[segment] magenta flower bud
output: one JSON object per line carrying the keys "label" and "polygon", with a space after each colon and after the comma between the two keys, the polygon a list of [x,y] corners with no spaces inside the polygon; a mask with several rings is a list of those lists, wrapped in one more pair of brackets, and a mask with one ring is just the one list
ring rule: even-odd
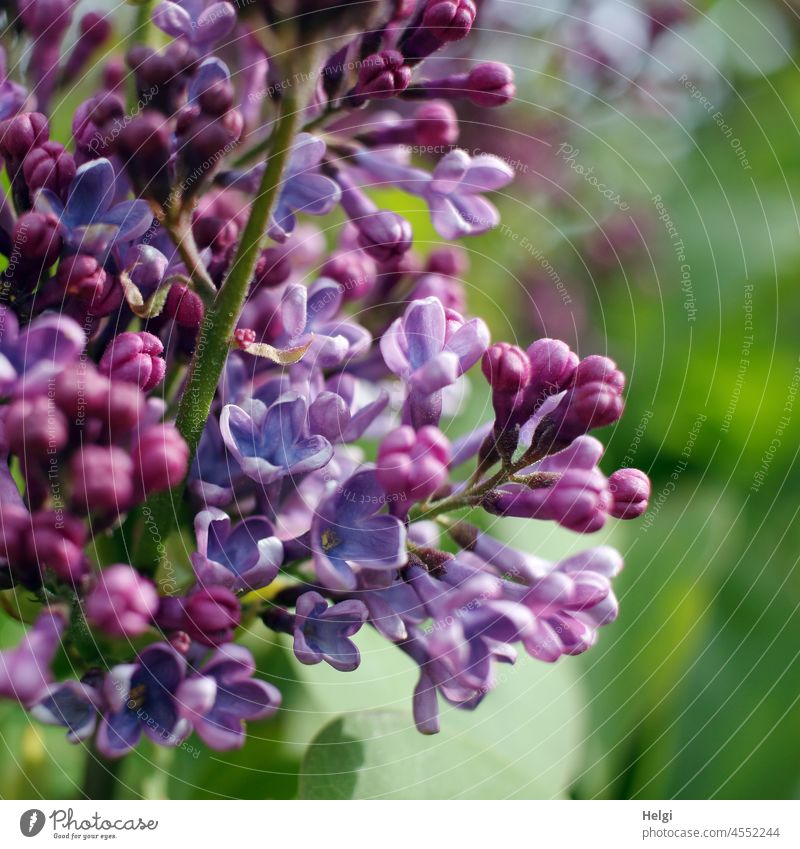
{"label": "magenta flower bud", "polygon": [[647,509],[651,491],[651,484],[647,474],[635,468],[624,468],[616,471],[609,477],[609,488],[613,498],[613,505],[610,511],[611,515],[620,519],[633,519],[642,515]]}
{"label": "magenta flower bud", "polygon": [[59,512],[42,511],[33,515],[25,546],[25,553],[29,562],[36,563],[41,573],[51,569],[60,579],[73,584],[88,573],[88,564],[84,549],[86,541],[86,528],[82,521]]}
{"label": "magenta flower bud", "polygon": [[536,341],[526,351],[531,364],[531,376],[526,395],[529,399],[533,412],[546,397],[564,390],[572,381],[580,359],[570,350],[569,346],[559,340],[544,338]]}
{"label": "magenta flower bud", "polygon": [[455,111],[451,105],[445,101],[433,101],[421,105],[414,115],[417,145],[434,147],[447,146],[455,144],[459,136],[459,129],[457,116]]}
{"label": "magenta flower bud", "polygon": [[204,309],[201,298],[185,284],[175,283],[170,288],[165,305],[164,313],[168,317],[174,319],[179,326],[194,330],[198,329],[203,319]]}
{"label": "magenta flower bud", "polygon": [[292,263],[283,246],[276,246],[262,251],[257,262],[253,280],[253,290],[264,288],[272,288],[280,285],[288,279],[292,271]]}
{"label": "magenta flower bud", "polygon": [[115,437],[126,434],[136,427],[145,412],[145,398],[140,389],[131,383],[121,382],[111,387],[105,408],[100,411],[98,417],[102,419],[107,426],[110,436]]}
{"label": "magenta flower bud", "polygon": [[92,445],[83,445],[72,458],[70,464],[72,491],[71,503],[76,510],[83,513],[92,513],[113,517],[118,516],[127,510],[131,504],[134,493],[133,470],[133,461],[125,450],[116,446]]}
{"label": "magenta flower bud", "polygon": [[184,630],[194,640],[204,645],[215,647],[232,641],[235,630],[240,621],[241,611],[238,599],[230,589],[220,585],[202,587],[187,597],[184,603]]}
{"label": "magenta flower bud", "polygon": [[470,31],[477,13],[475,3],[471,0],[429,0],[426,6],[423,17],[423,24],[439,39],[443,42],[451,42],[460,40],[466,37]]}
{"label": "magenta flower bud", "polygon": [[505,342],[500,342],[492,345],[484,352],[482,360],[482,370],[487,381],[495,392],[503,394],[515,394],[527,386],[531,375],[531,364],[526,353],[516,346]]}
{"label": "magenta flower bud", "polygon": [[469,100],[477,106],[490,107],[500,106],[512,100],[516,92],[512,70],[507,65],[493,62],[479,64],[468,73],[465,93]]}
{"label": "magenta flower bud", "polygon": [[575,372],[575,386],[587,383],[601,382],[607,384],[618,392],[622,392],[625,380],[623,373],[619,371],[614,361],[606,357],[598,355],[592,355],[579,362]]}
{"label": "magenta flower bud", "polygon": [[150,626],[159,604],[159,596],[153,583],[142,576],[133,568],[126,564],[116,564],[106,568],[100,573],[97,584],[86,600],[85,605],[86,617],[93,626],[108,636],[122,638],[131,638],[143,634]]}
{"label": "magenta flower bud", "polygon": [[202,111],[208,115],[221,116],[230,110],[234,101],[234,89],[230,79],[217,79],[201,91],[198,96],[197,101]]}
{"label": "magenta flower bud", "polygon": [[220,116],[211,116],[201,113],[183,127],[179,127],[179,158],[183,161],[187,174],[197,171],[194,182],[201,183],[200,177],[211,172],[218,159],[238,141],[243,131],[243,118],[238,110],[230,110]]}
{"label": "magenta flower bud", "polygon": [[144,495],[173,488],[183,480],[188,470],[189,448],[177,429],[173,424],[160,424],[149,428],[139,439],[133,451],[135,475],[135,479],[140,490]]}
{"label": "magenta flower bud", "polygon": [[57,377],[54,396],[55,401],[60,410],[76,425],[83,425],[88,417],[99,418],[106,416],[110,405],[110,396],[111,388],[108,379],[98,373],[92,364],[83,363],[67,368]]}
{"label": "magenta flower bud", "polygon": [[148,392],[163,381],[166,369],[166,361],[160,356],[163,352],[163,344],[159,338],[148,332],[123,332],[115,337],[107,347],[99,363],[100,372],[115,380],[120,380],[135,384],[144,392]]}
{"label": "magenta flower bud", "polygon": [[417,431],[406,425],[393,430],[383,441],[378,451],[377,466],[378,481],[387,493],[398,497],[405,501],[421,501],[434,493],[448,480],[448,467],[450,460],[450,445],[443,433],[436,427],[424,426]]}
{"label": "magenta flower bud", "polygon": [[401,53],[395,50],[386,50],[367,57],[360,67],[358,82],[349,96],[349,102],[353,105],[361,105],[369,99],[384,99],[391,98],[407,88],[410,83],[412,73],[410,68],[404,64],[404,59]]}
{"label": "magenta flower bud", "polygon": [[108,136],[114,138],[114,149],[124,162],[126,170],[140,193],[163,204],[168,199],[170,192],[170,177],[168,169],[171,155],[171,128],[168,119],[155,109],[145,109],[122,125],[118,132],[114,132],[116,119],[110,122]]}
{"label": "magenta flower bud", "polygon": [[49,123],[45,115],[37,112],[19,114],[0,122],[0,155],[5,159],[12,176],[17,171],[26,155],[34,148],[46,142],[49,137]]}
{"label": "magenta flower bud", "polygon": [[12,235],[12,244],[20,246],[23,261],[30,267],[37,267],[42,270],[47,268],[55,262],[61,252],[62,242],[58,227],[58,222],[55,217],[38,212],[27,212],[20,216],[15,223]]}
{"label": "magenta flower bud", "polygon": [[38,397],[26,397],[12,402],[6,413],[5,422],[6,437],[10,450],[24,461],[44,461],[49,455],[54,457],[68,442],[68,427],[66,419],[57,406],[45,396]]}
{"label": "magenta flower bud", "polygon": [[79,23],[79,35],[74,47],[68,58],[61,75],[66,79],[74,79],[85,67],[94,52],[110,37],[112,30],[111,24],[106,17],[97,12],[89,12],[82,17]]}
{"label": "magenta flower bud", "polygon": [[25,181],[30,192],[43,188],[49,189],[58,195],[64,198],[76,172],[76,166],[73,156],[65,150],[63,146],[57,142],[47,141],[31,150],[25,157],[22,164]]}
{"label": "magenta flower bud", "polygon": [[428,255],[425,268],[428,272],[445,276],[460,278],[464,276],[469,268],[469,262],[466,252],[461,248],[454,246],[445,246],[435,249]]}
{"label": "magenta flower bud", "polygon": [[76,254],[64,258],[59,264],[56,277],[59,284],[63,289],[66,295],[74,295],[86,304],[102,298],[105,291],[107,280],[107,274],[96,258],[87,254]]}
{"label": "magenta flower bud", "polygon": [[374,260],[365,251],[348,251],[335,254],[326,262],[321,271],[322,276],[335,280],[340,286],[345,301],[353,301],[364,297],[371,292],[375,285],[377,277],[377,268]]}

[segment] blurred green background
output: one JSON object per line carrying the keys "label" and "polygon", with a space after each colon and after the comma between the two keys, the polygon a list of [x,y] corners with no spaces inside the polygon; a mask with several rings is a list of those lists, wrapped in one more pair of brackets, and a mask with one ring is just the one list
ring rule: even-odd
{"label": "blurred green background", "polygon": [[[547,667],[525,657],[499,674],[499,684],[474,715],[443,708],[441,735],[424,739],[408,727],[415,670],[393,647],[362,632],[363,667],[347,677],[322,667],[301,668],[261,630],[247,637],[260,666],[285,694],[278,718],[253,726],[244,751],[220,755],[190,744],[174,753],[144,745],[126,760],[122,778],[128,797],[352,797],[797,798],[800,794],[800,597],[797,451],[800,444],[800,221],[796,201],[800,179],[800,80],[797,9],[789,2],[706,2],[622,82],[595,87],[563,63],[565,22],[582,4],[500,3],[506,17],[482,33],[481,58],[504,58],[517,70],[520,100],[506,111],[467,113],[464,146],[498,152],[518,163],[519,179],[499,201],[505,228],[466,243],[472,265],[466,281],[472,313],[488,316],[494,336],[527,343],[540,334],[561,335],[583,354],[602,352],[616,359],[629,377],[626,417],[606,434],[605,471],[630,463],[652,475],[654,500],[646,516],[585,539],[531,521],[503,525],[514,544],[551,557],[607,540],[624,551],[627,566],[616,584],[622,613],[589,654]],[[5,703],[0,706],[0,797],[74,796],[83,753]],[[392,205],[413,219],[421,253],[437,242],[424,214],[404,197],[390,197]],[[613,202],[565,161],[564,144],[620,199]],[[486,409],[477,389],[454,433]],[[2,625],[3,644],[16,639],[12,626]],[[511,24],[530,13],[528,28]]]}

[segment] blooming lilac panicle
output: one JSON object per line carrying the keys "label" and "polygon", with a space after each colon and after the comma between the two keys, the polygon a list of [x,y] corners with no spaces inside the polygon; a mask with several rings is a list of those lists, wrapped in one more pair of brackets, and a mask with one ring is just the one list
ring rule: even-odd
{"label": "blooming lilac panicle", "polygon": [[[14,699],[35,717],[112,759],[127,755],[144,735],[160,746],[177,747],[193,732],[212,749],[242,747],[249,722],[274,716],[282,697],[235,639],[264,626],[291,639],[296,662],[352,672],[360,663],[361,630],[367,624],[420,668],[410,705],[421,733],[439,731],[439,698],[461,709],[474,710],[499,682],[496,667],[525,655],[547,663],[588,650],[619,611],[612,583],[623,562],[613,549],[597,547],[555,563],[515,549],[464,519],[465,511],[552,521],[581,534],[646,512],[651,489],[647,476],[635,469],[601,472],[602,445],[589,432],[614,423],[623,411],[624,374],[608,357],[579,357],[557,339],[491,344],[485,320],[468,314],[466,249],[429,243],[411,225],[425,205],[434,232],[447,242],[493,230],[501,219],[492,197],[512,182],[513,168],[496,154],[459,149],[459,109],[501,106],[516,96],[511,67],[447,51],[444,75],[427,72],[426,59],[469,36],[481,7],[475,0],[429,0],[370,3],[300,0],[241,6],[226,0],[160,0],[149,15],[160,37],[124,36],[113,13],[87,12],[71,31],[75,0],[21,0],[14,53],[30,59],[10,69],[0,48],[0,157],[7,189],[0,201],[0,588],[42,608],[16,647],[0,652],[0,697]],[[487,418],[450,443],[467,372],[479,362],[493,402]],[[67,138],[49,109],[82,88]],[[312,58],[311,42],[324,51],[316,67],[290,67],[289,59]],[[408,218],[393,201],[398,191],[415,197]],[[331,215],[317,227],[304,219]]]}

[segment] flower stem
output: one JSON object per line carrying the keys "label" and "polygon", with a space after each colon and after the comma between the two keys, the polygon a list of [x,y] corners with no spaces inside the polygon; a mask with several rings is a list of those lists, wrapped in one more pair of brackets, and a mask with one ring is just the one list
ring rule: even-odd
{"label": "flower stem", "polygon": [[93,800],[111,800],[117,798],[119,786],[119,774],[122,762],[121,760],[110,760],[101,755],[93,745],[86,747],[86,758],[82,788],[82,792],[85,798]]}
{"label": "flower stem", "polygon": [[[229,353],[232,338],[249,289],[269,219],[277,200],[282,178],[302,115],[302,104],[299,90],[288,87],[283,98],[281,112],[273,132],[266,167],[227,277],[207,309],[199,331],[185,386],[177,409],[176,426],[188,445],[193,458],[208,418],[219,380]],[[186,482],[172,490],[156,494],[148,502],[149,515],[158,523],[158,534],[140,527],[141,535],[136,545],[135,560],[140,569],[151,574],[157,569],[159,557],[158,544],[166,539],[174,526],[176,506],[180,501]]]}

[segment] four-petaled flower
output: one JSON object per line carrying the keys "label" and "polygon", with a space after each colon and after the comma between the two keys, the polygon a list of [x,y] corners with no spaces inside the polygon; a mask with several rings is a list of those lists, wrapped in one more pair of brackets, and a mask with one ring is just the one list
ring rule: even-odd
{"label": "four-petaled flower", "polygon": [[302,663],[311,665],[324,661],[339,671],[351,671],[357,668],[360,662],[360,652],[350,638],[359,630],[366,620],[368,612],[363,602],[355,599],[346,600],[329,606],[327,601],[318,592],[306,592],[297,600],[294,633],[294,654]]}

